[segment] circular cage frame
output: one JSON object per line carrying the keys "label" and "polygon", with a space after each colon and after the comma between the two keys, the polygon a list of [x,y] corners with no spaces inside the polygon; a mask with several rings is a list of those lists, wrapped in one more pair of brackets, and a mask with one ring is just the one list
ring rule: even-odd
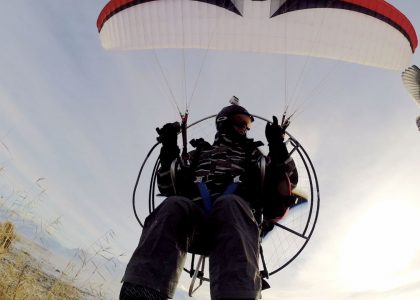
{"label": "circular cage frame", "polygon": [[[304,239],[304,242],[294,255],[293,255],[284,263],[272,270],[267,270],[267,277],[273,275],[286,267],[303,251],[310,239],[314,231],[318,218],[320,206],[320,201],[319,184],[314,166],[307,152],[298,141],[298,140],[286,131],[287,141],[292,145],[292,149],[289,153],[291,154],[296,151],[304,165],[309,181],[310,188],[310,193],[308,201],[310,205],[308,216],[303,232],[298,232],[279,223],[274,223],[275,227],[287,231]],[[150,149],[141,165],[135,184],[132,196],[132,206],[135,217],[142,229],[144,225],[137,214],[136,203],[136,195],[141,177],[143,173],[144,168],[150,157],[160,143],[161,142],[156,142]],[[149,214],[152,213],[155,208],[156,184],[157,172],[160,165],[159,156],[156,160],[152,169],[152,173],[150,178],[148,198],[148,206]],[[211,115],[189,124],[186,128],[190,128],[202,122],[215,117],[217,115]],[[252,115],[257,119],[267,122],[272,122],[263,117]],[[264,268],[266,268],[263,253],[261,253]],[[191,275],[192,270],[183,269]]]}

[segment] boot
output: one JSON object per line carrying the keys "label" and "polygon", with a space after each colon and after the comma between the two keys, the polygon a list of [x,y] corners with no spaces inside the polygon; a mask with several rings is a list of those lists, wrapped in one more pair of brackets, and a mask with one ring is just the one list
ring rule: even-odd
{"label": "boot", "polygon": [[157,291],[153,289],[147,288],[139,285],[131,284],[133,283],[124,282],[121,289],[120,294],[120,300],[167,300],[167,298],[162,295]]}

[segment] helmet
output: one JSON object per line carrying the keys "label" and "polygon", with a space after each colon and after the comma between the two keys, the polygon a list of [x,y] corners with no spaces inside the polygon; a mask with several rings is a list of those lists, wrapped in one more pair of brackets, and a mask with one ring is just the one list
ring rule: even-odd
{"label": "helmet", "polygon": [[250,117],[253,123],[254,119],[252,115],[243,107],[237,104],[233,104],[223,108],[217,115],[216,118],[216,127],[218,131],[223,131],[223,130],[228,122],[227,121],[230,117],[238,114],[242,114],[246,115]]}

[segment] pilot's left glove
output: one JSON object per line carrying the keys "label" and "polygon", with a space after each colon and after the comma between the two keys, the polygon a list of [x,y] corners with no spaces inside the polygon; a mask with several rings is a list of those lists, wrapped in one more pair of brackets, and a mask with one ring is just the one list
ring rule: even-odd
{"label": "pilot's left glove", "polygon": [[273,161],[280,162],[284,162],[289,156],[287,149],[284,143],[284,138],[286,129],[290,123],[287,121],[283,124],[279,125],[277,117],[273,115],[273,122],[271,123],[267,122],[265,130],[265,134],[268,142],[269,148],[269,155]]}
{"label": "pilot's left glove", "polygon": [[273,123],[267,122],[265,132],[266,137],[269,144],[270,145],[281,143],[284,141],[285,128],[278,123],[278,118],[275,116],[273,116]]}

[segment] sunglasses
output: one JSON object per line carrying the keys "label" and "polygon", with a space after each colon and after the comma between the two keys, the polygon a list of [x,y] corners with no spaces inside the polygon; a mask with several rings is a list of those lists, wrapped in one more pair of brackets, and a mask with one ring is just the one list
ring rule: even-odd
{"label": "sunglasses", "polygon": [[250,117],[246,115],[238,114],[240,115],[235,115],[230,118],[232,125],[238,128],[243,129],[250,130],[250,129],[252,125],[252,121]]}

